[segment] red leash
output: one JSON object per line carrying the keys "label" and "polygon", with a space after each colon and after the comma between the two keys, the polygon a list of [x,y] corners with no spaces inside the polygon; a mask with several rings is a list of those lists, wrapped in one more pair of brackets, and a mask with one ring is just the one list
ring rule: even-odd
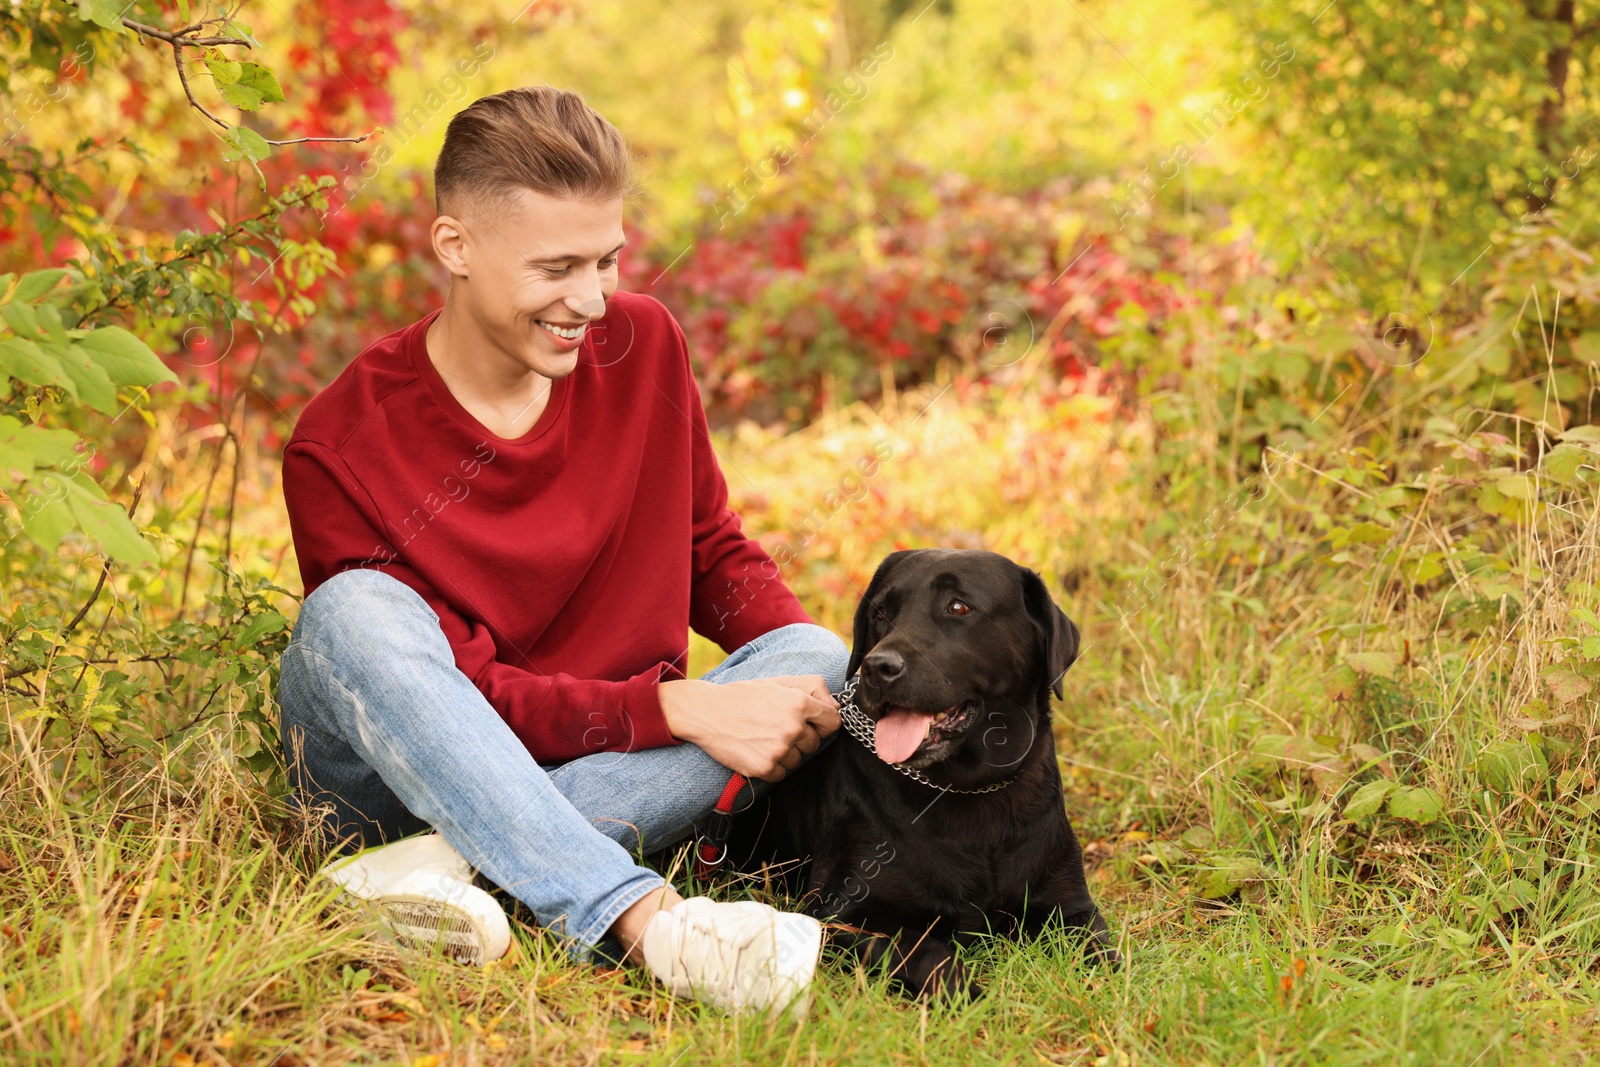
{"label": "red leash", "polygon": [[[726,860],[732,821],[733,805],[738,795],[748,783],[747,777],[733,772],[709,817],[708,824],[699,836],[696,852],[695,876],[698,881],[708,879]],[[842,710],[844,705],[852,702],[857,682],[850,680],[837,696]],[[870,750],[873,743],[869,740],[864,742]]]}
{"label": "red leash", "polygon": [[733,805],[738,795],[748,783],[743,775],[734,772],[730,778],[710,816],[708,824],[699,838],[695,868],[695,877],[699,880],[706,880],[727,858],[727,845],[731,829]]}

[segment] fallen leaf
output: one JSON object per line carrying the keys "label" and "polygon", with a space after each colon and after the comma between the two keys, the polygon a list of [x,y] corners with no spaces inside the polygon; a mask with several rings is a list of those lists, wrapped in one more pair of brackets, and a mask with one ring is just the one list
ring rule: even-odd
{"label": "fallen leaf", "polygon": [[1379,811],[1391,793],[1399,787],[1385,778],[1362,786],[1351,796],[1344,811],[1344,818],[1354,821],[1370,817]]}
{"label": "fallen leaf", "polygon": [[1524,739],[1513,741],[1502,741],[1489,745],[1479,752],[1476,761],[1476,768],[1485,785],[1496,792],[1504,794],[1517,793],[1537,787],[1549,774],[1548,759],[1539,744]]}
{"label": "fallen leaf", "polygon": [[1592,688],[1592,681],[1566,669],[1557,669],[1546,672],[1543,679],[1552,696],[1558,704],[1566,704],[1574,702],[1589,694]]}
{"label": "fallen leaf", "polygon": [[1399,660],[1397,654],[1386,652],[1363,652],[1350,654],[1346,658],[1346,662],[1358,672],[1376,675],[1392,681],[1399,664]]}
{"label": "fallen leaf", "polygon": [[1391,815],[1425,825],[1437,820],[1444,811],[1444,799],[1437,791],[1426,787],[1398,787],[1389,797],[1388,810]]}

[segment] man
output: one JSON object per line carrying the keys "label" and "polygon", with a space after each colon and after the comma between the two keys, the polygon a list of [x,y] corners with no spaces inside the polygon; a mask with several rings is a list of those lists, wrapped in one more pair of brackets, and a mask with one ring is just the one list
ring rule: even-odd
{"label": "man", "polygon": [[[371,345],[305,410],[284,455],[284,494],[307,595],[280,670],[283,736],[300,804],[319,818],[330,845],[366,846],[327,870],[351,894],[380,905],[401,940],[442,943],[456,955],[485,962],[508,949],[505,912],[472,881],[474,869],[523,903],[582,960],[601,949],[643,964],[674,993],[737,1009],[804,1005],[822,940],[816,921],[755,902],[684,901],[659,875],[631,859],[687,838],[734,773],[777,781],[834,732],[848,652],[839,637],[815,624],[729,508],[681,329],[652,297],[616,292],[624,202],[633,190],[626,147],[617,131],[572,93],[540,86],[478,99],[450,122],[437,164],[432,248],[451,276],[444,307]],[[700,681],[684,676],[689,625],[731,654]]]}

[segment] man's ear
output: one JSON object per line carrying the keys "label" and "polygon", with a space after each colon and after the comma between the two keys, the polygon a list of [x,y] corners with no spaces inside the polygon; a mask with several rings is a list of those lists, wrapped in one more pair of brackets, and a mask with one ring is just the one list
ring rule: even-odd
{"label": "man's ear", "polygon": [[465,226],[454,216],[439,215],[431,225],[430,235],[435,255],[444,267],[454,276],[467,277],[468,270]]}
{"label": "man's ear", "polygon": [[1065,673],[1078,656],[1080,637],[1078,628],[1053,601],[1041,576],[1030,569],[1021,568],[1025,604],[1036,629],[1040,654],[1048,672],[1048,685],[1058,700],[1064,693],[1062,679]]}
{"label": "man's ear", "polygon": [[855,675],[864,659],[878,641],[873,606],[874,598],[882,589],[890,573],[901,560],[918,549],[897,550],[882,560],[858,605],[854,621],[853,646],[846,672],[847,680]]}

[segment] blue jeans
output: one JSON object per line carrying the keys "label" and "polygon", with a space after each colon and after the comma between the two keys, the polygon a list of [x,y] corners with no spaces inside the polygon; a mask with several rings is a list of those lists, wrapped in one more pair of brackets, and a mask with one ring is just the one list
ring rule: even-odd
{"label": "blue jeans", "polygon": [[[307,597],[282,660],[278,694],[283,742],[301,809],[321,813],[328,844],[370,845],[434,828],[482,874],[531,909],[540,925],[566,938],[578,959],[589,959],[617,917],[665,880],[633,859],[685,839],[714,806],[731,773],[693,743],[625,753],[603,752],[555,765],[538,764],[469,678],[459,670],[433,610],[411,587],[377,570],[350,569],[329,579]],[[720,683],[787,675],[820,675],[834,694],[844,689],[848,652],[841,638],[823,627],[803,623],[784,626],[738,648],[703,680]],[[766,786],[755,782],[740,805]]]}

